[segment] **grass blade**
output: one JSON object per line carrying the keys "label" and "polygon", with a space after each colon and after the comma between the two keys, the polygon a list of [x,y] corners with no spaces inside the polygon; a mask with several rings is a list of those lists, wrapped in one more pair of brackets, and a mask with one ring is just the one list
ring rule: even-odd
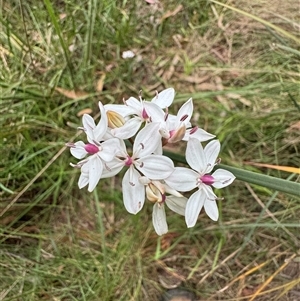
{"label": "grass blade", "polygon": [[211,2],[216,4],[227,8],[233,11],[241,14],[259,22],[268,27],[271,28],[285,36],[293,40],[298,44],[300,44],[300,40],[296,37],[283,29],[267,21],[249,13],[234,7],[214,0],[210,0]]}

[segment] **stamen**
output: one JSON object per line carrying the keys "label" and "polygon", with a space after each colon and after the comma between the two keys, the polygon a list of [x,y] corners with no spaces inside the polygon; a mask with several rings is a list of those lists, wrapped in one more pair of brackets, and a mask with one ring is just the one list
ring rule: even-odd
{"label": "stamen", "polygon": [[111,168],[105,163],[104,165],[106,169],[106,170],[111,171]]}
{"label": "stamen", "polygon": [[76,145],[74,143],[70,142],[68,143],[66,143],[65,146],[72,148],[76,148]]}
{"label": "stamen", "polygon": [[94,140],[92,140],[94,144],[100,147],[101,145],[98,141]]}
{"label": "stamen", "polygon": [[231,180],[232,179],[228,179],[223,181],[222,180],[222,184],[226,184],[230,182]]}
{"label": "stamen", "polygon": [[135,185],[133,182],[130,182],[128,183],[132,186],[136,186]]}
{"label": "stamen", "polygon": [[71,167],[80,169],[82,167],[78,164],[76,164],[70,163],[70,165]]}
{"label": "stamen", "polygon": [[182,116],[180,120],[181,121],[183,121],[187,119],[188,117],[188,115],[186,114]]}
{"label": "stamen", "polygon": [[165,108],[165,112],[164,121],[167,121],[169,115],[168,110],[168,108]]}
{"label": "stamen", "polygon": [[197,126],[193,127],[190,131],[190,135],[194,134],[198,129],[198,127]]}

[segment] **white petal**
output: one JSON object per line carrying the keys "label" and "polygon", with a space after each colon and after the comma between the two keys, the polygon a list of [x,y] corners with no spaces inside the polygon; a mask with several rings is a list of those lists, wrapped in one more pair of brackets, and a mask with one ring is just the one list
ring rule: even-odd
{"label": "white petal", "polygon": [[156,104],[163,109],[169,107],[172,103],[174,99],[175,95],[175,91],[173,88],[169,88],[162,91],[151,100],[151,102]]}
{"label": "white petal", "polygon": [[200,142],[202,142],[215,138],[215,135],[211,134],[200,128],[197,128],[197,130],[191,134],[190,133],[191,129],[188,129],[184,138],[182,139],[186,141],[190,138],[194,138],[198,140]]}
{"label": "white petal", "polygon": [[106,141],[101,144],[102,149],[98,154],[98,155],[103,161],[108,162],[112,160],[117,152],[120,150],[120,140],[116,138],[113,138]]}
{"label": "white petal", "polygon": [[85,174],[86,177],[89,177],[89,159],[92,157],[90,157],[86,159],[84,163],[83,161],[85,160],[83,160],[80,162],[84,165],[81,166],[81,173]]}
{"label": "white petal", "polygon": [[95,140],[99,142],[99,141],[103,140],[103,137],[107,130],[108,126],[108,122],[107,115],[105,111],[104,107],[100,101],[99,103],[98,103],[101,115],[100,121],[99,122],[97,126],[95,127],[94,132],[94,136]]}
{"label": "white petal", "polygon": [[166,217],[164,205],[160,205],[157,203],[155,203],[153,207],[152,219],[153,225],[155,230],[158,235],[162,235],[168,232],[168,226],[166,221]]}
{"label": "white petal", "polygon": [[144,185],[139,182],[139,180],[140,174],[133,168],[129,168],[126,172],[123,178],[122,183],[123,200],[125,208],[129,213],[136,214],[141,210],[144,204],[145,198],[145,189]]}
{"label": "white petal", "polygon": [[206,200],[204,204],[204,208],[206,213],[213,221],[217,221],[219,216],[219,213],[217,205],[215,200],[211,200],[207,199]]}
{"label": "white petal", "polygon": [[92,143],[93,143],[94,137],[94,132],[93,132],[95,127],[96,127],[94,120],[90,115],[86,114],[84,114],[82,118],[82,123],[84,128],[89,142]]}
{"label": "white petal", "polygon": [[[141,130],[140,130],[135,139],[135,141],[133,147],[133,154],[138,158],[148,155],[154,152],[157,148],[161,139],[161,137],[159,133],[159,123],[149,123]],[[138,154],[137,156],[135,155]]]}
{"label": "white petal", "polygon": [[192,170],[187,168],[181,167],[176,167],[174,171],[169,177],[165,179],[166,184],[175,189],[179,191],[189,191],[197,187],[197,179],[199,178],[199,174]]}
{"label": "white petal", "polygon": [[201,190],[202,188],[205,192],[207,196],[207,199],[210,200],[216,200],[217,198],[217,197],[213,191],[212,187],[204,184],[202,184],[201,186]]}
{"label": "white petal", "polygon": [[89,168],[89,182],[88,191],[91,192],[92,192],[98,183],[101,177],[103,168],[103,165],[101,159],[96,155],[92,155],[89,160],[86,164],[88,164]]}
{"label": "white petal", "polygon": [[157,105],[153,103],[148,102],[144,101],[146,102],[143,102],[144,108],[152,123],[153,122],[164,122],[165,114],[163,110]]}
{"label": "white petal", "polygon": [[105,162],[104,165],[102,174],[101,178],[108,178],[113,176],[117,174],[121,171],[124,166],[124,161],[116,158],[113,159],[113,160],[109,162]]}
{"label": "white petal", "polygon": [[169,158],[165,156],[157,155],[150,155],[145,157],[144,157],[139,160],[136,161],[135,165],[138,170],[144,175],[149,178],[153,180],[161,180],[166,178],[171,175],[171,174],[174,170],[174,166],[173,161]]}
{"label": "white petal", "polygon": [[131,107],[133,110],[134,108],[135,114],[140,115],[141,115],[143,108],[142,104],[140,103],[142,102],[137,99],[133,97],[131,97],[127,100],[126,101],[126,105]]}
{"label": "white petal", "polygon": [[115,112],[119,114],[123,117],[126,117],[131,115],[137,112],[131,107],[127,105],[110,104],[106,104],[105,106],[104,104],[105,111],[111,111]]}
{"label": "white petal", "polygon": [[85,175],[87,174],[82,173],[81,174],[78,181],[78,185],[79,189],[80,189],[86,186],[87,184],[88,186],[89,180],[88,176]]}
{"label": "white petal", "polygon": [[157,147],[153,152],[153,154],[158,155],[162,155],[163,153],[162,140],[160,139],[158,143]]}
{"label": "white petal", "polygon": [[104,167],[101,177],[102,179],[104,178],[108,178],[112,177],[116,175],[122,170],[123,166],[120,166],[113,168],[109,170]]}
{"label": "white petal", "polygon": [[207,162],[209,166],[209,168],[207,168],[206,173],[210,173],[213,168],[217,159],[218,155],[220,151],[220,144],[219,140],[212,140],[205,146],[204,151]]}
{"label": "white petal", "polygon": [[163,184],[164,189],[165,193],[170,194],[173,196],[178,197],[183,197],[183,195],[176,190],[172,188],[166,184]]}
{"label": "white petal", "polygon": [[178,124],[180,123],[182,118],[187,115],[186,119],[184,120],[184,124],[186,124],[190,121],[193,111],[193,105],[192,98],[191,98],[183,104],[179,110],[177,114],[176,120],[176,124]]}
{"label": "white petal", "polygon": [[197,171],[202,175],[203,171],[207,169],[207,163],[203,148],[201,144],[197,139],[191,138],[190,138],[187,143],[186,152],[186,159],[191,168],[192,168]]}
{"label": "white petal", "polygon": [[136,134],[140,127],[142,123],[142,121],[140,117],[133,117],[125,122],[125,123],[122,127],[116,128],[111,130],[111,133],[116,137],[122,139],[127,139],[132,137]]}
{"label": "white petal", "polygon": [[84,147],[85,147],[85,143],[83,141],[79,141],[75,143],[74,142],[75,147],[71,147],[70,150],[71,153],[75,158],[80,159],[84,158],[88,153],[86,151]]}
{"label": "white petal", "polygon": [[217,169],[212,175],[216,181],[211,185],[216,188],[221,188],[225,187],[229,185],[234,181],[235,177],[232,173],[226,170],[222,169]]}
{"label": "white petal", "polygon": [[168,208],[177,213],[184,216],[185,215],[185,211],[187,202],[187,198],[183,197],[169,196],[167,196],[166,201],[165,201]]}
{"label": "white petal", "polygon": [[207,197],[205,193],[202,189],[200,189],[191,195],[191,196],[188,200],[186,207],[185,216],[185,220],[188,228],[193,227],[194,227],[196,223],[201,210]]}

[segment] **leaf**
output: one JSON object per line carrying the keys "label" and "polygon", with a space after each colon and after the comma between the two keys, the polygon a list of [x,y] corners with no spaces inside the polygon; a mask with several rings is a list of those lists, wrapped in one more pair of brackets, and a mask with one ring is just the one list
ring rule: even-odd
{"label": "leaf", "polygon": [[88,94],[88,93],[83,91],[77,90],[78,91],[72,90],[68,90],[58,87],[56,87],[55,90],[61,94],[67,97],[67,98],[74,99],[81,98],[89,95]]}
{"label": "leaf", "polygon": [[300,168],[285,166],[272,165],[268,164],[252,162],[243,162],[246,164],[256,166],[269,168],[279,170],[288,172],[292,173],[296,173],[300,174]]}
{"label": "leaf", "polygon": [[106,76],[106,75],[104,72],[97,81],[96,84],[96,90],[97,92],[101,92],[103,89],[104,83]]}
{"label": "leaf", "polygon": [[76,115],[78,116],[76,117],[80,117],[84,115],[85,114],[91,114],[92,113],[92,109],[88,108],[84,109],[83,109],[79,111]]}
{"label": "leaf", "polygon": [[166,19],[170,17],[174,16],[183,9],[183,7],[181,4],[179,5],[174,9],[176,10],[171,11],[167,11],[162,17],[160,21],[161,24],[165,19]]}

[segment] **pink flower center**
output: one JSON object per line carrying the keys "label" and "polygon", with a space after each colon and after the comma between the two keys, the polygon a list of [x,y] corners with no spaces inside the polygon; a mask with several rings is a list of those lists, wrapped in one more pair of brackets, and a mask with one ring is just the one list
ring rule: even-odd
{"label": "pink flower center", "polygon": [[98,152],[99,152],[99,149],[96,145],[92,144],[88,144],[90,143],[86,144],[84,148],[85,148],[86,152],[90,154],[94,154]]}
{"label": "pink flower center", "polygon": [[128,167],[133,164],[133,160],[129,155],[125,161],[125,166],[129,166]]}
{"label": "pink flower center", "polygon": [[215,179],[213,178],[214,177],[208,174],[206,174],[202,176],[201,175],[200,179],[202,182],[203,183],[207,185],[212,185],[215,181]]}

